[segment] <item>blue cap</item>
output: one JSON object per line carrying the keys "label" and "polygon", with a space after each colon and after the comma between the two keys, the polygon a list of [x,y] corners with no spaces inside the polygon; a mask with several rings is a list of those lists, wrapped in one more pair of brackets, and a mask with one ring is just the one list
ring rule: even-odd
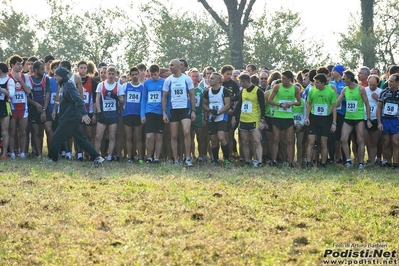
{"label": "blue cap", "polygon": [[342,65],[338,65],[340,64],[336,65],[333,67],[334,72],[335,71],[342,76],[343,76],[343,72],[345,71],[345,67]]}

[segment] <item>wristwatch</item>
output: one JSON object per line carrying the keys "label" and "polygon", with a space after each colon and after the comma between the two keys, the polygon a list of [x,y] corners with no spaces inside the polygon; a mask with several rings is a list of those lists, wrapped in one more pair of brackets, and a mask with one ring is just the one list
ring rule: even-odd
{"label": "wristwatch", "polygon": [[336,126],[338,124],[335,122],[331,123]]}

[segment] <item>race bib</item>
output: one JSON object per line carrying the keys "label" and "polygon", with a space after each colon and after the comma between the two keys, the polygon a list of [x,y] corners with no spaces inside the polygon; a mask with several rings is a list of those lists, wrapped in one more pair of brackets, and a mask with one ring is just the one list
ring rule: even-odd
{"label": "race bib", "polygon": [[304,114],[302,113],[294,113],[293,117],[294,121],[294,125],[295,124],[303,125],[304,123]]}
{"label": "race bib", "polygon": [[116,100],[114,99],[111,99],[107,100],[103,100],[103,111],[107,112],[108,111],[116,111]]}
{"label": "race bib", "polygon": [[327,116],[327,106],[328,108],[327,104],[315,104],[314,107],[314,115],[321,116]]}
{"label": "race bib", "polygon": [[26,103],[26,93],[23,91],[18,91],[20,92],[15,92],[15,93],[13,97],[13,103]]}
{"label": "race bib", "polygon": [[[281,107],[279,107],[279,111],[282,112],[292,112],[292,106],[288,107],[290,108],[285,109]],[[279,104],[283,104],[287,102],[291,102],[292,101],[285,100],[281,100],[280,99]]]}
{"label": "race bib", "polygon": [[270,117],[272,117],[273,119],[275,110],[274,108],[270,108]]}
{"label": "race bib", "polygon": [[384,106],[383,113],[385,115],[396,116],[398,111],[398,104],[393,103],[389,102],[386,102]]}
{"label": "race bib", "polygon": [[200,95],[196,95],[195,98],[195,107],[199,107],[200,105],[201,100],[201,96]]}
{"label": "race bib", "polygon": [[356,112],[358,109],[358,105],[357,107],[358,102],[356,101],[347,101],[346,110],[348,112]]}
{"label": "race bib", "polygon": [[127,102],[130,103],[140,103],[141,96],[141,92],[128,91],[127,94]]}
{"label": "race bib", "polygon": [[[373,102],[372,104],[370,101],[370,117],[374,117],[375,119],[376,115],[377,105]],[[365,109],[366,111],[366,108]]]}
{"label": "race bib", "polygon": [[83,99],[85,104],[88,104],[89,102],[89,93],[87,92],[83,92]]}
{"label": "race bib", "polygon": [[223,107],[223,103],[217,102],[212,102],[214,103],[209,103],[209,108],[212,110],[217,110],[218,113]]}
{"label": "race bib", "polygon": [[56,93],[51,93],[50,98],[50,103],[53,104],[55,103]]}
{"label": "race bib", "polygon": [[246,101],[242,103],[241,112],[244,113],[252,113],[252,102]]}
{"label": "race bib", "polygon": [[148,92],[148,102],[151,103],[160,103],[161,101],[161,92],[159,91],[150,91],[152,92]]}
{"label": "race bib", "polygon": [[5,98],[5,94],[4,94],[0,92],[0,100],[4,100]]}

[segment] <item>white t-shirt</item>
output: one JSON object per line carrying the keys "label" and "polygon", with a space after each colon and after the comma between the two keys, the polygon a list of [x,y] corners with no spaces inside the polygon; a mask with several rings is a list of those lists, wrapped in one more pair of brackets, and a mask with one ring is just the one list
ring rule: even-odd
{"label": "white t-shirt", "polygon": [[188,108],[190,107],[189,100],[189,95],[188,91],[194,89],[194,86],[191,79],[186,75],[181,74],[181,76],[177,78],[172,75],[167,78],[164,83],[163,87],[163,91],[167,92],[170,94],[171,104],[171,109],[179,109]]}
{"label": "white t-shirt", "polygon": [[[377,119],[376,112],[378,104],[378,99],[381,93],[382,89],[378,88],[374,91],[370,91],[372,90],[368,87],[365,88],[370,107],[370,119],[373,120]],[[378,95],[377,100],[375,100],[372,98],[372,94],[375,93]],[[367,112],[365,111],[364,114],[364,119],[367,120]],[[366,106],[364,106],[364,111],[365,109],[366,110]]]}

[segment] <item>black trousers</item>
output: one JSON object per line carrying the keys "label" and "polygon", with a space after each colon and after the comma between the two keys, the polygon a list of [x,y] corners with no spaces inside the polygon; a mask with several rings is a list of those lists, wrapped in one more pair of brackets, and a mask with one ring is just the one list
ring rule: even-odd
{"label": "black trousers", "polygon": [[54,161],[58,161],[59,151],[60,146],[67,140],[70,135],[72,135],[78,145],[84,150],[88,152],[92,160],[99,156],[98,152],[97,152],[84,135],[81,128],[80,121],[75,122],[73,121],[67,121],[67,122],[59,120],[58,126],[52,138],[50,145],[49,154],[49,158]]}

